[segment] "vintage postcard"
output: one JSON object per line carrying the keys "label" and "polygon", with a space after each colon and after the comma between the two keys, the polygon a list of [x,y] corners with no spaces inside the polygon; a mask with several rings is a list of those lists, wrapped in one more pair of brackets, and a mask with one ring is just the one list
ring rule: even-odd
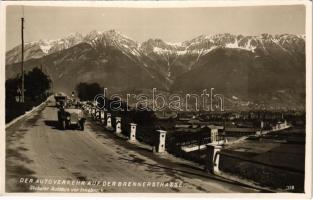
{"label": "vintage postcard", "polygon": [[28,2],[1,2],[1,48],[2,104],[3,154],[1,185],[5,194],[63,193],[67,194],[82,193],[104,194],[109,193],[196,194],[225,197],[243,196],[308,198],[311,194],[312,152],[312,74],[311,27],[312,7],[309,1],[270,1],[134,2]]}

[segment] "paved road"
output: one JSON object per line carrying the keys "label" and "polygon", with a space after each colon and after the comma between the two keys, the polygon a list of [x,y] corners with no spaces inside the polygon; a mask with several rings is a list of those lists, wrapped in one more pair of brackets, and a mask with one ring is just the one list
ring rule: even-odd
{"label": "paved road", "polygon": [[[65,189],[77,189],[76,192],[212,192],[216,193],[225,192],[257,192],[256,190],[206,173],[192,163],[176,158],[170,155],[156,155],[151,152],[150,149],[143,146],[130,144],[123,139],[117,137],[112,133],[107,131],[98,124],[87,120],[86,124],[85,131],[73,130],[69,130],[63,131],[58,129],[56,125],[57,115],[57,109],[53,106],[53,102],[49,102],[43,109],[33,113],[28,117],[14,124],[6,130],[6,191],[9,192],[61,191]],[[161,187],[161,183],[165,184],[169,182],[177,182],[179,187]],[[75,185],[77,183],[85,182],[86,184],[91,181],[95,184],[95,181],[99,181],[97,186]],[[38,183],[26,183],[20,178],[29,178],[28,182],[43,181]],[[131,185],[118,186],[118,182],[126,183]],[[70,184],[69,180],[79,181],[75,183]],[[90,187],[94,190],[85,190]],[[114,187],[112,182],[116,182]],[[139,182],[143,185],[138,186]],[[46,181],[54,181],[53,183]],[[144,181],[146,185],[143,187]],[[111,186],[107,185],[111,182]]]}

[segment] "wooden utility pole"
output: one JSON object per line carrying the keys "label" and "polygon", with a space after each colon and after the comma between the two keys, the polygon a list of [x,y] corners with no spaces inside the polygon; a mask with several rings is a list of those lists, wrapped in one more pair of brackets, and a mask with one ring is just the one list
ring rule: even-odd
{"label": "wooden utility pole", "polygon": [[24,17],[22,17],[21,20],[21,38],[22,42],[21,51],[21,77],[22,75],[21,80],[21,102],[24,103]]}

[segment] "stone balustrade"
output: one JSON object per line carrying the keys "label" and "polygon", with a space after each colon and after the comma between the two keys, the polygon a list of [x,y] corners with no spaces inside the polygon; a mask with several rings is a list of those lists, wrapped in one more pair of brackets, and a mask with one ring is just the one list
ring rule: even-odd
{"label": "stone balustrade", "polygon": [[[98,109],[94,106],[90,105],[85,105],[84,110],[91,115],[92,119],[96,121],[100,121],[102,123],[100,124],[105,124],[105,128],[112,131],[114,130],[112,126],[112,114],[107,111],[108,110],[102,109]],[[166,146],[165,148],[166,142],[166,135],[167,131],[163,130],[157,130],[158,136],[157,135],[157,140],[154,147],[156,153],[162,153],[166,152]],[[130,130],[128,140],[131,143],[136,143],[137,141],[137,124],[133,123],[130,123]],[[117,134],[118,135],[122,133],[122,117],[115,117],[115,134]]]}

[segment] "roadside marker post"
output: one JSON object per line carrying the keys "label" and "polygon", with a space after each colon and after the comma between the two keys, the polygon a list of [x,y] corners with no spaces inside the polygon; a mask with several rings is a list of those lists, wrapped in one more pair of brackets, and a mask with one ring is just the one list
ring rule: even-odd
{"label": "roadside marker post", "polygon": [[214,174],[219,174],[220,172],[219,168],[220,154],[222,147],[223,146],[217,145],[207,145],[207,162],[206,169]]}
{"label": "roadside marker post", "polygon": [[133,123],[130,123],[130,131],[129,142],[133,143],[137,142],[136,138],[136,134],[137,124]]}
{"label": "roadside marker post", "polygon": [[100,116],[100,120],[103,125],[105,122],[105,114],[104,110],[101,110]]}
{"label": "roadside marker post", "polygon": [[163,153],[165,152],[165,148],[166,136],[167,131],[163,130],[157,130],[157,132],[159,132],[158,144],[156,146],[156,152],[159,153]]}
{"label": "roadside marker post", "polygon": [[121,117],[117,117],[115,118],[116,120],[116,127],[115,132],[116,134],[120,134],[122,132],[121,125]]}
{"label": "roadside marker post", "polygon": [[112,127],[111,117],[111,113],[107,113],[107,123],[106,128],[107,128],[111,129]]}

